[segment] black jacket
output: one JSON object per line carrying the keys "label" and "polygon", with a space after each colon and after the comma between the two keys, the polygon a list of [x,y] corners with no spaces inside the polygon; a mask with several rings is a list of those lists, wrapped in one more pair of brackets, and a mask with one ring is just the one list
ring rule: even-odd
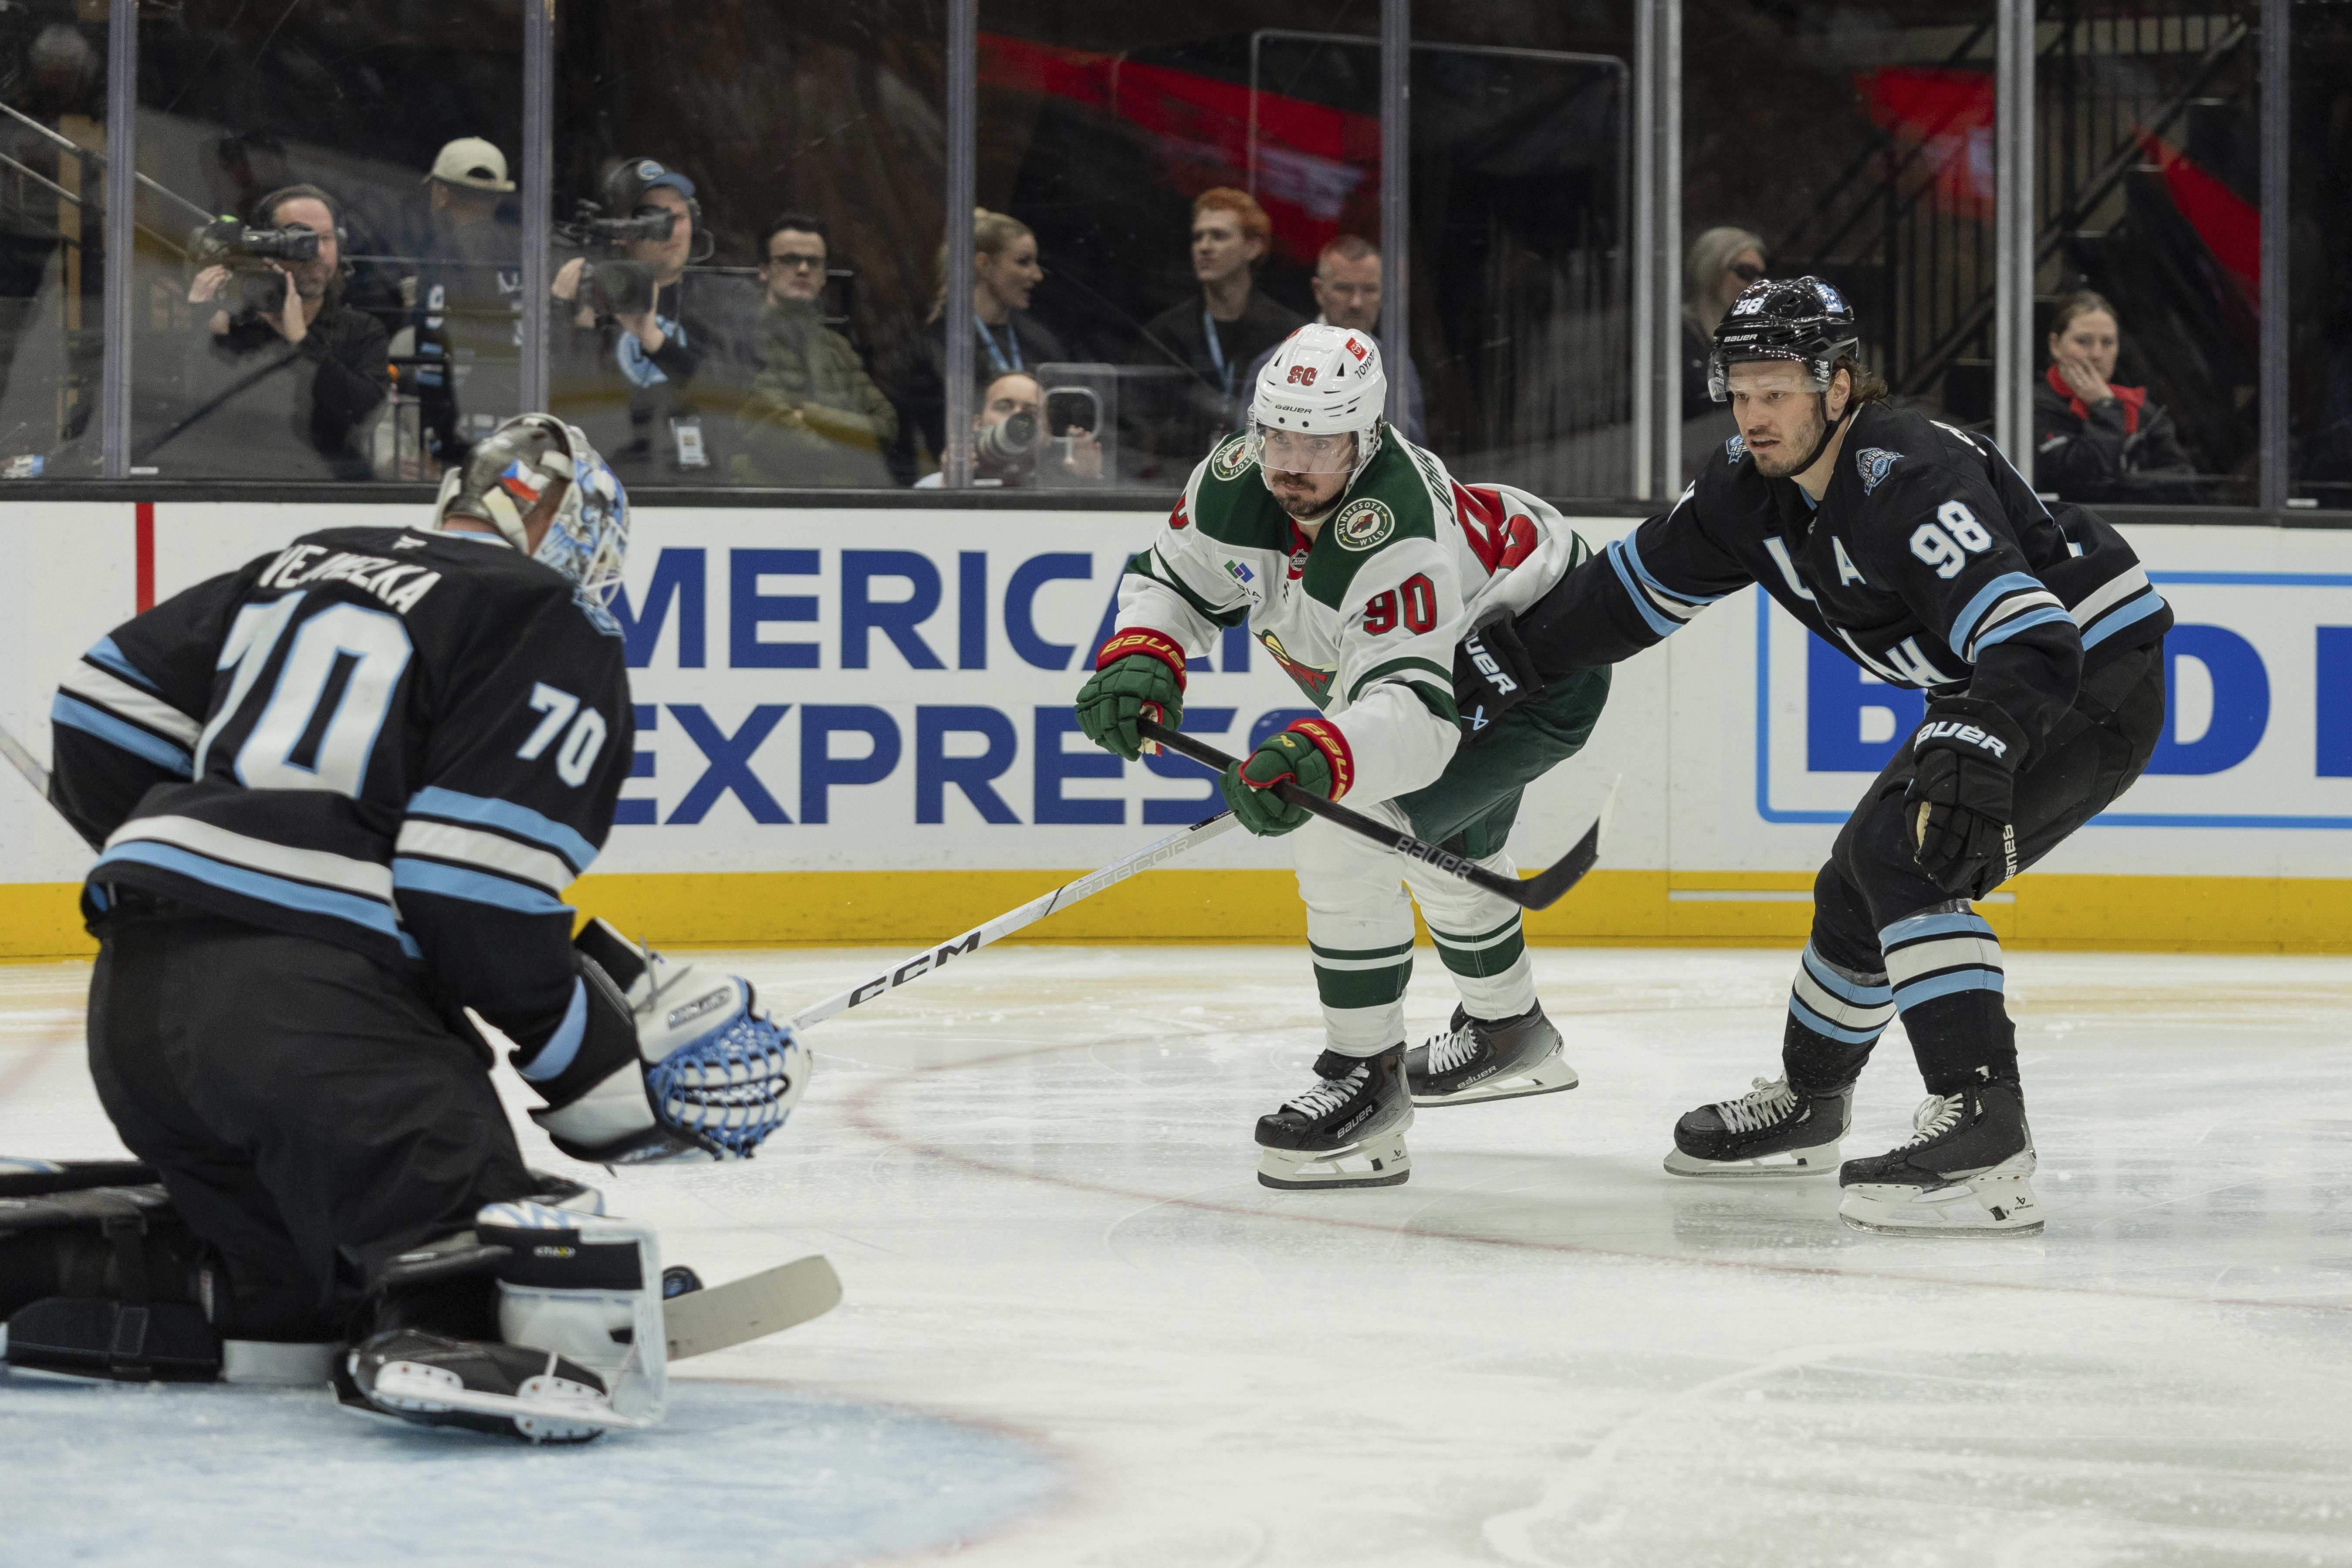
{"label": "black jacket", "polygon": [[2073,413],[2071,400],[2052,389],[2045,379],[2034,387],[2036,488],[2075,502],[2189,502],[2205,499],[2155,476],[2190,476],[2196,470],[2181,446],[2173,419],[2162,406],[2151,401],[2142,404],[2137,432],[2126,432],[2126,411],[2121,401],[2111,399],[2089,409],[2087,419]]}
{"label": "black jacket", "polygon": [[143,430],[137,459],[170,477],[364,480],[374,476],[367,438],[391,384],[387,331],[374,317],[344,305],[338,291],[331,294],[299,345],[292,344],[257,314],[236,315],[223,336],[208,331],[209,313],[197,310],[203,351],[193,355],[189,385],[182,401],[152,433]]}
{"label": "black jacket", "polygon": [[1217,353],[1211,351],[1204,299],[1196,291],[1144,324],[1132,355],[1133,363],[1160,366],[1177,365],[1191,373],[1192,380],[1178,389],[1123,398],[1122,422],[1143,426],[1140,434],[1150,452],[1190,466],[1240,424],[1253,394],[1246,372],[1260,354],[1276,346],[1307,321],[1261,292],[1253,291],[1241,316],[1232,322],[1215,322]]}
{"label": "black jacket", "polygon": [[[898,415],[898,432],[887,452],[890,474],[901,485],[911,485],[922,467],[914,444],[919,437],[935,461],[944,448],[946,324],[943,317],[931,321],[902,342],[890,362],[885,388]],[[973,361],[976,392],[1009,370],[1024,369],[1034,374],[1040,364],[1069,361],[1070,352],[1061,338],[1026,311],[1014,310],[1004,326],[989,329],[997,351],[993,355],[976,324]]]}
{"label": "black jacket", "polygon": [[2125,540],[2095,514],[2065,503],[2045,508],[1999,452],[1962,430],[1875,403],[1856,413],[1817,510],[1792,479],[1764,478],[1735,435],[1675,506],[1575,570],[1517,623],[1538,671],[1549,678],[1579,668],[1617,662],[1662,640],[1708,605],[1754,582],[1817,635],[1885,682],[1943,696],[1964,694],[1996,702],[2036,744],[2074,701],[2082,672],[2161,637],[2173,618]]}
{"label": "black jacket", "polygon": [[[664,332],[663,345],[650,355],[609,315],[582,329],[572,308],[551,300],[555,412],[582,427],[625,484],[730,484],[730,461],[741,449],[738,420],[758,367],[759,289],[747,279],[724,274],[689,272],[659,291],[654,313]],[[675,426],[692,420],[700,429],[702,465],[686,463]]]}

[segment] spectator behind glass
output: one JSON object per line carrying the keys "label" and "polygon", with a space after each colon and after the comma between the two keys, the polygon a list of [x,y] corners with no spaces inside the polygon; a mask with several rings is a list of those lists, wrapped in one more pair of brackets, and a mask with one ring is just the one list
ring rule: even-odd
{"label": "spectator behind glass", "polygon": [[890,482],[882,454],[897,437],[898,417],[845,338],[826,327],[820,303],[827,282],[828,241],[820,218],[788,213],[771,222],[759,270],[765,295],[759,315],[760,365],[745,411],[742,452],[734,477],[742,482],[793,487],[881,487]]}
{"label": "spectator behind glass", "polygon": [[[1321,250],[1310,286],[1318,308],[1318,323],[1333,325],[1365,334],[1377,344],[1382,296],[1381,256],[1376,247],[1360,236],[1343,235],[1328,243]],[[1421,381],[1409,358],[1402,361],[1388,355],[1383,345],[1383,363],[1391,367],[1402,364],[1406,391],[1405,435],[1417,445],[1423,441],[1425,411]],[[1255,388],[1259,375],[1279,347],[1279,342],[1257,354],[1241,380],[1244,387]]]}
{"label": "spectator behind glass", "polygon": [[2118,320],[2113,306],[2101,295],[2085,289],[2059,301],[2047,343],[2053,363],[2035,389],[2035,488],[2074,502],[2200,500],[2174,480],[2194,473],[2168,413],[2148,398],[2146,388],[2112,384],[2120,347]]}
{"label": "spectator behind glass", "polygon": [[[551,327],[560,367],[556,412],[583,427],[625,483],[725,484],[738,446],[733,426],[755,368],[758,294],[746,280],[718,274],[689,274],[688,266],[712,254],[692,180],[650,158],[630,158],[614,163],[603,183],[604,214],[615,217],[674,215],[667,238],[630,240],[617,247],[617,258],[639,265],[634,275],[611,267],[614,251],[569,259],[550,288],[562,310]],[[637,289],[649,272],[650,288]]]}
{"label": "spectator behind glass", "polygon": [[[1015,487],[1034,483],[1040,464],[1053,463],[1069,479],[1092,480],[1102,476],[1102,450],[1092,433],[1075,433],[1063,441],[1045,437],[1043,387],[1034,376],[1021,371],[995,377],[984,389],[973,419],[974,433],[983,437],[975,443],[975,485]],[[944,474],[936,471],[917,480],[915,488],[943,489]],[[988,439],[982,433],[1009,426],[1010,438]],[[1026,427],[1008,425],[1017,415],[1028,415]]]}
{"label": "spectator behind glass", "polygon": [[318,253],[311,260],[267,262],[284,278],[282,293],[266,281],[247,303],[247,281],[222,265],[199,270],[187,294],[191,305],[216,304],[205,326],[208,352],[190,375],[189,405],[134,455],[140,466],[155,465],[164,475],[349,480],[373,477],[367,438],[390,387],[387,331],[377,320],[344,305],[340,205],[313,184],[294,184],[269,194],[256,205],[251,222],[263,229],[301,226],[320,235]]}
{"label": "spectator behind glass", "polygon": [[1687,253],[1684,283],[1682,349],[1684,360],[1683,415],[1685,421],[1703,419],[1722,424],[1726,437],[1735,427],[1726,408],[1714,403],[1708,389],[1708,365],[1714,331],[1743,289],[1764,277],[1768,267],[1762,237],[1743,228],[1727,226],[1711,228],[1701,234]]}
{"label": "spectator behind glass", "polygon": [[1159,456],[1190,464],[1224,434],[1237,428],[1253,387],[1243,373],[1260,354],[1282,342],[1305,320],[1255,289],[1255,272],[1271,245],[1271,221],[1253,197],[1239,190],[1221,186],[1202,193],[1193,202],[1190,257],[1199,289],[1145,324],[1137,354],[1139,363],[1180,365],[1192,373],[1193,380],[1185,395],[1160,410],[1150,445]]}
{"label": "spectator behind glass", "polygon": [[[978,207],[975,211],[972,300],[975,336],[974,388],[977,395],[993,377],[1069,358],[1062,340],[1028,313],[1031,294],[1045,276],[1034,233],[1015,217]],[[938,288],[926,326],[903,343],[892,363],[888,388],[901,417],[900,439],[891,455],[891,469],[901,483],[910,483],[921,467],[936,468],[944,447],[945,417],[946,247],[941,245],[937,262]],[[915,450],[918,437],[927,450]]]}
{"label": "spectator behind glass", "polygon": [[519,378],[521,307],[519,225],[505,200],[516,188],[502,152],[484,139],[467,137],[445,144],[426,178],[430,231],[428,252],[409,292],[414,310],[415,366],[402,373],[418,396],[427,447],[444,468],[463,463],[476,438],[520,408]]}

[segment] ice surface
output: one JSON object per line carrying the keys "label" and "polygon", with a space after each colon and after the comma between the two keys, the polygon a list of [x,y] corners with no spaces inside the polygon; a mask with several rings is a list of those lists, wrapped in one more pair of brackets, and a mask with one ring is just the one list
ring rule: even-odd
{"label": "ice surface", "polygon": [[[1355,1193],[1274,1193],[1255,1184],[1251,1121],[1303,1084],[1318,1037],[1304,952],[1280,948],[998,948],[814,1030],[819,1074],[789,1129],[750,1165],[625,1173],[604,1182],[616,1208],[660,1221],[666,1254],[716,1281],[822,1250],[845,1278],[845,1305],[810,1326],[679,1367],[672,1426],[562,1452],[380,1429],[286,1395],[0,1384],[0,1562],[814,1563],[908,1552],[906,1561],[1167,1568],[1255,1564],[2189,1564],[2352,1563],[2352,962],[2327,959],[2009,954],[2048,1233],[2042,1240],[1937,1241],[1862,1237],[1837,1224],[1832,1182],[1696,1183],[1660,1172],[1674,1117],[1774,1071],[1790,952],[1536,950],[1543,993],[1584,1083],[1574,1094],[1421,1112],[1408,1186]],[[117,1152],[79,1060],[79,966],[0,966],[0,1152],[86,1158]],[[824,951],[730,956],[785,1008],[874,973],[879,954]],[[1862,1082],[1850,1154],[1896,1142],[1920,1091],[1898,1028]],[[1443,1020],[1451,989],[1427,952],[1409,1004],[1417,1026]],[[524,1121],[534,1162],[570,1169]]]}

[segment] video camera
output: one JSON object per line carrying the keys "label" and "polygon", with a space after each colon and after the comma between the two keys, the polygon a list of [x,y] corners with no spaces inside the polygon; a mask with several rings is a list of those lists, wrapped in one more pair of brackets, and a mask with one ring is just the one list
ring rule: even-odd
{"label": "video camera", "polygon": [[236,313],[273,313],[283,309],[288,284],[285,271],[270,263],[312,261],[319,257],[321,236],[304,224],[291,224],[277,229],[254,229],[231,217],[224,217],[194,229],[188,248],[195,268],[224,267],[237,283]]}
{"label": "video camera", "polygon": [[[608,252],[635,242],[667,240],[675,231],[678,215],[667,209],[643,209],[629,217],[606,217],[600,204],[584,198],[578,203],[572,221],[552,226],[559,240],[592,253]],[[594,260],[587,269],[591,302],[599,314],[636,315],[651,310],[655,295],[655,270],[647,263],[624,258]]]}

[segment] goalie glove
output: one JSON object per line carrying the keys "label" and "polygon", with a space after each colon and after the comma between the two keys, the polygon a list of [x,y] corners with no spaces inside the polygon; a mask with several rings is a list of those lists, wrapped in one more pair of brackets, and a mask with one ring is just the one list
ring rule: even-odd
{"label": "goalie glove", "polygon": [[2026,736],[1998,705],[1980,699],[1953,696],[1931,702],[1913,741],[1914,776],[1907,789],[1905,815],[1918,867],[1945,891],[1956,897],[1980,898],[2018,871],[2013,799],[2013,777],[2026,750]]}
{"label": "goalie glove", "polygon": [[574,942],[581,983],[574,1009],[584,1014],[569,1058],[556,1050],[571,1031],[572,1019],[527,1062],[518,1052],[517,1068],[550,1102],[531,1114],[566,1155],[602,1164],[626,1164],[693,1158],[745,1159],[784,1121],[805,1089],[811,1059],[790,1028],[771,1020],[748,981],[695,965],[680,964],[630,942],[606,921],[593,920]]}

